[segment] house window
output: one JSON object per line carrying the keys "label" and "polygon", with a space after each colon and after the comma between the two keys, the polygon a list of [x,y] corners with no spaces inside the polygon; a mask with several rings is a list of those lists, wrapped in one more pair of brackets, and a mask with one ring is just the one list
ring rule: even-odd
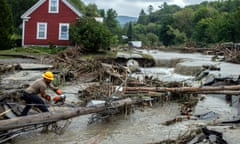
{"label": "house window", "polygon": [[37,23],[37,39],[46,39],[47,37],[47,23]]}
{"label": "house window", "polygon": [[59,0],[49,0],[49,13],[58,13],[59,9]]}
{"label": "house window", "polygon": [[69,24],[65,23],[61,23],[60,25],[59,23],[59,40],[69,40]]}

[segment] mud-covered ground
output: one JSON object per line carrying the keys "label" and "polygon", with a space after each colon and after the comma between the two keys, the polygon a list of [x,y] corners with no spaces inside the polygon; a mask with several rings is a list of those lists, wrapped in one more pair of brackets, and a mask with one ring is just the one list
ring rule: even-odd
{"label": "mud-covered ground", "polygon": [[[150,143],[156,143],[168,139],[177,139],[186,132],[190,130],[196,129],[202,126],[207,126],[209,129],[218,131],[223,133],[223,138],[230,144],[240,143],[239,134],[240,130],[237,125],[219,126],[215,126],[210,124],[220,121],[232,120],[239,117],[239,105],[237,101],[238,97],[233,97],[233,105],[229,105],[225,100],[225,97],[221,95],[204,95],[204,99],[200,100],[193,110],[193,115],[204,114],[210,112],[215,112],[205,119],[184,119],[184,120],[168,126],[164,125],[165,122],[180,116],[180,110],[181,104],[173,102],[168,102],[163,104],[155,103],[152,107],[136,108],[134,112],[129,115],[112,116],[109,121],[96,123],[89,125],[88,122],[91,115],[86,115],[73,118],[71,123],[62,135],[58,135],[54,132],[44,133],[40,133],[39,130],[24,134],[13,139],[12,143],[19,144],[31,143],[36,144],[46,143],[47,144],[74,144],[97,143],[101,144],[120,143],[136,144],[137,143],[143,144]],[[2,83],[6,86],[19,85],[23,83],[30,83],[35,79],[41,77],[42,71],[12,71],[6,74],[1,78],[3,79]],[[70,81],[60,87],[67,96],[67,102],[74,102],[79,101],[79,90],[82,90],[95,83],[84,83],[80,81]],[[18,59],[0,60],[0,63],[9,64],[17,62],[18,63],[36,63],[40,61],[36,60]],[[168,67],[165,69],[166,75],[170,77],[175,73],[171,70],[169,75]],[[151,75],[162,76],[158,73],[153,73],[157,71],[151,70]],[[149,67],[145,71],[145,75],[149,71]],[[175,52],[171,57],[176,58]],[[185,78],[186,77],[179,76],[177,77]],[[191,57],[195,57],[194,53]],[[49,91],[52,96],[54,94]]]}

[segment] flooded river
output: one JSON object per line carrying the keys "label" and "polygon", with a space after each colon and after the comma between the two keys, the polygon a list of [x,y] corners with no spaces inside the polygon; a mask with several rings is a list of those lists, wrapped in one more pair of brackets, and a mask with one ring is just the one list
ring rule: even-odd
{"label": "flooded river", "polygon": [[[124,143],[129,144],[144,144],[157,142],[171,138],[172,139],[176,138],[189,130],[194,129],[201,125],[205,125],[213,120],[219,121],[224,120],[230,120],[235,117],[239,117],[238,106],[238,102],[235,101],[231,107],[224,99],[224,96],[218,95],[206,95],[204,100],[200,101],[194,109],[194,114],[201,114],[209,112],[213,112],[217,115],[214,119],[196,120],[186,120],[169,126],[163,125],[163,123],[180,115],[180,105],[176,103],[155,104],[151,107],[137,108],[129,115],[112,116],[108,122],[100,122],[89,125],[88,122],[91,115],[86,115],[73,118],[69,126],[62,135],[58,135],[52,132],[47,133],[41,133],[37,131],[26,133],[15,138],[11,143],[18,144],[43,144],[96,144],[120,144]],[[222,62],[212,62],[211,59],[212,56],[199,54],[200,53],[192,54],[187,54],[170,52],[146,51],[138,50],[142,53],[151,54],[154,58],[156,60],[157,66],[152,68],[141,68],[142,73],[138,73],[131,75],[140,78],[144,75],[151,75],[165,81],[180,81],[187,80],[191,82],[193,78],[194,72],[197,70],[201,69],[201,65],[208,64],[215,64],[221,67],[221,71],[216,72],[220,76],[228,76],[237,77],[240,71],[240,65],[238,65]],[[239,135],[240,129],[231,129],[226,126],[217,126],[213,127],[208,126],[212,129],[222,132],[225,140],[230,144],[240,143]],[[78,99],[76,95],[74,95],[79,89],[83,88],[82,84],[76,84],[73,86],[67,86],[62,88],[63,90],[73,94],[68,94],[68,100],[74,101]],[[17,73],[21,75],[21,79],[28,78],[31,76]],[[7,83],[7,77],[2,81]],[[234,101],[239,98],[233,97]],[[30,79],[34,79],[36,75],[35,75]]]}

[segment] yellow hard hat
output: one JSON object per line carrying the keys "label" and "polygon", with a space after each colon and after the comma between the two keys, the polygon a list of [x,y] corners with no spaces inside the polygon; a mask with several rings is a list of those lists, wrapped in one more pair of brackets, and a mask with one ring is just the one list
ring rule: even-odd
{"label": "yellow hard hat", "polygon": [[54,78],[54,76],[52,72],[51,71],[47,71],[41,75],[43,76],[43,77],[49,80],[53,80]]}

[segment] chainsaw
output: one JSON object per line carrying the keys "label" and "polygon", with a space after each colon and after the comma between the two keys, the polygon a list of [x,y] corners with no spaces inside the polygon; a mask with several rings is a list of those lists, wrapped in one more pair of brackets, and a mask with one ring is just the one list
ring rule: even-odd
{"label": "chainsaw", "polygon": [[67,97],[63,94],[55,96],[54,95],[53,102],[54,100],[54,104],[62,104],[62,106],[65,102],[66,98]]}

